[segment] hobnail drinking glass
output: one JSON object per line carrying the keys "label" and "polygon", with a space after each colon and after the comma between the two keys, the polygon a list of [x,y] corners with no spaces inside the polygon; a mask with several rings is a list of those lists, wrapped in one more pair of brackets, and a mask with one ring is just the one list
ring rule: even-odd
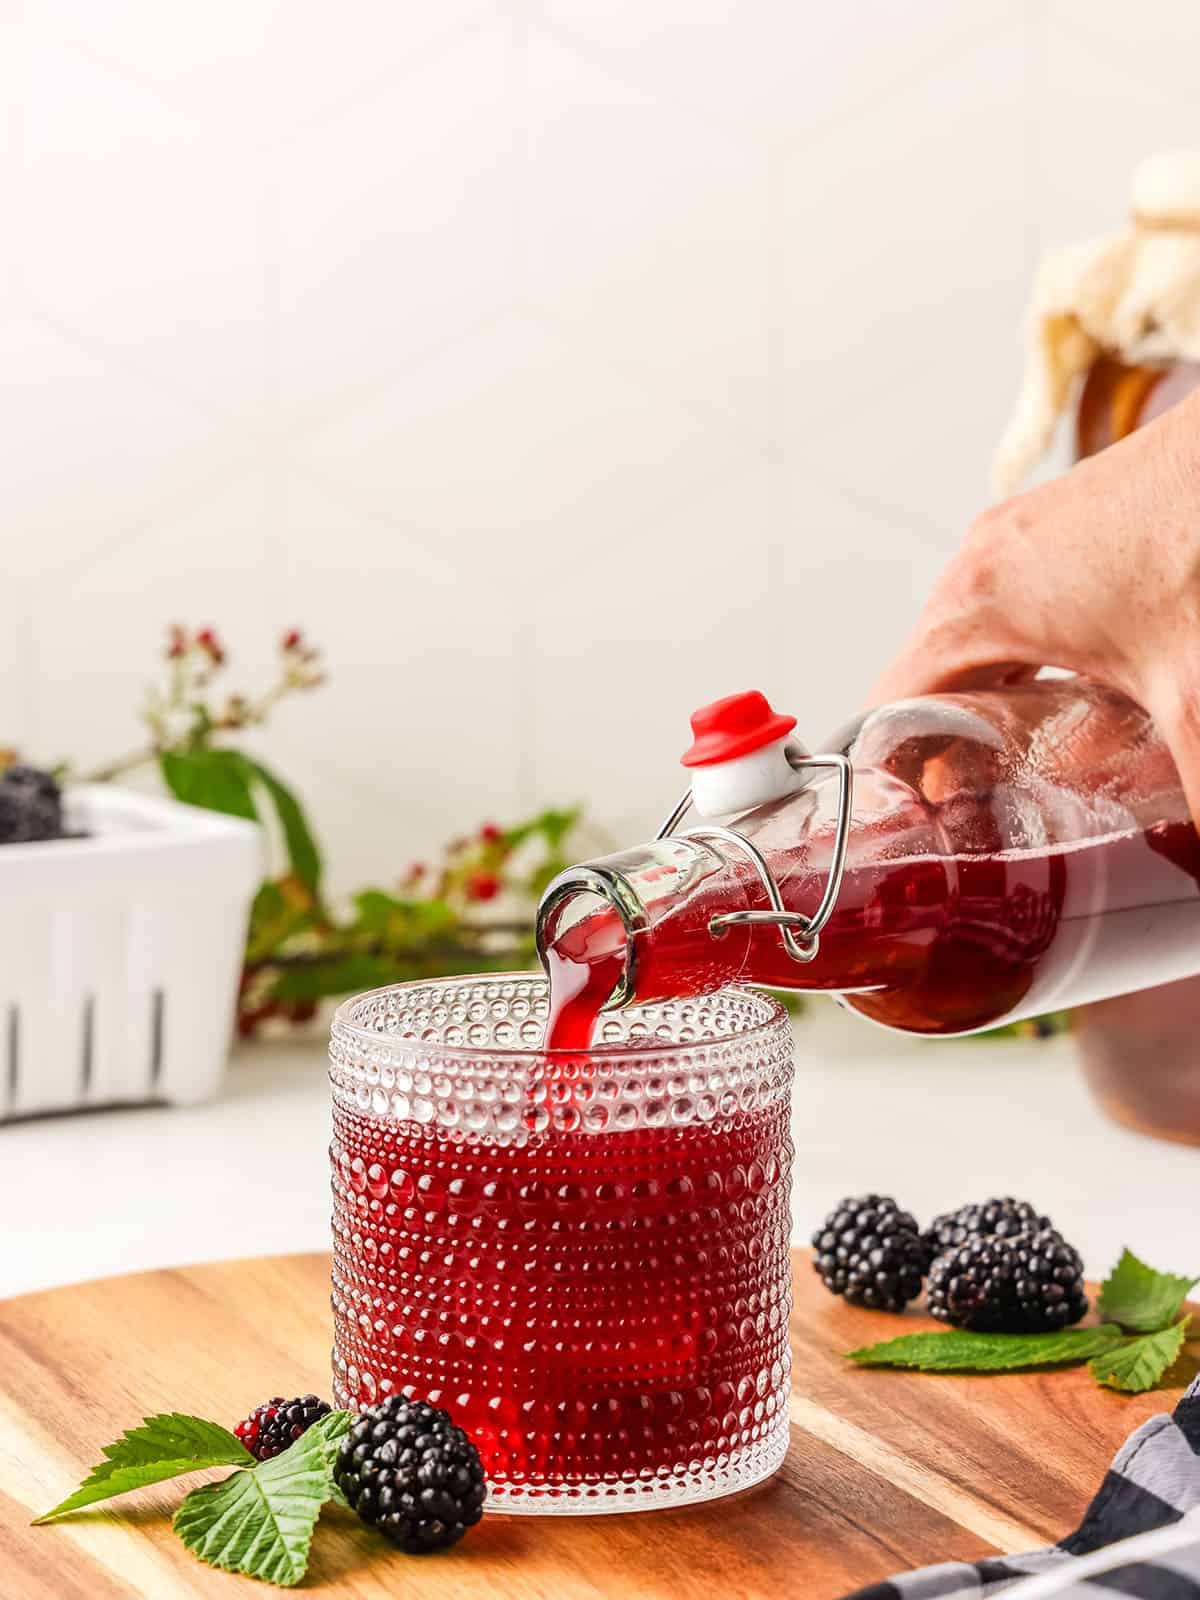
{"label": "hobnail drinking glass", "polygon": [[604,1015],[593,1047],[582,1053],[540,1051],[548,997],[542,978],[517,974],[445,979],[373,991],[346,1002],[335,1015],[331,1039],[333,1228],[334,1386],[338,1405],[361,1409],[395,1390],[446,1407],[482,1451],[492,1509],[538,1513],[620,1511],[699,1501],[745,1488],[778,1468],[787,1446],[792,1032],[783,1008],[761,994],[737,990]]}

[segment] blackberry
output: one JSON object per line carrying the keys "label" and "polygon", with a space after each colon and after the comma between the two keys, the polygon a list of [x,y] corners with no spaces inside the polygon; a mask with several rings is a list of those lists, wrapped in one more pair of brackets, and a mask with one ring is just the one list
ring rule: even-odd
{"label": "blackberry", "polygon": [[1008,1196],[961,1206],[954,1210],[937,1216],[922,1236],[927,1268],[935,1257],[947,1250],[965,1243],[968,1238],[979,1236],[1011,1237],[1023,1233],[1051,1230],[1057,1232],[1049,1218],[1041,1214],[1029,1203]]}
{"label": "blackberry", "polygon": [[932,1317],[974,1331],[1020,1333],[1055,1331],[1081,1320],[1088,1308],[1081,1258],[1053,1229],[1009,1235],[972,1235],[937,1256],[929,1270],[927,1306]]}
{"label": "blackberry", "polygon": [[900,1210],[893,1198],[869,1195],[842,1200],[813,1236],[814,1268],[832,1294],[843,1295],[849,1303],[897,1313],[921,1293],[925,1256],[917,1223],[910,1213]]}
{"label": "blackberry", "polygon": [[264,1461],[282,1453],[312,1425],[330,1412],[331,1407],[317,1396],[310,1394],[289,1401],[281,1397],[275,1397],[259,1406],[233,1430],[256,1460]]}
{"label": "blackberry", "polygon": [[333,1476],[350,1506],[366,1522],[407,1553],[421,1553],[453,1545],[481,1518],[486,1489],[481,1459],[475,1447],[444,1411],[400,1395],[391,1395],[356,1418],[340,1447]]}
{"label": "blackberry", "polygon": [[61,792],[57,783],[51,775],[29,766],[12,765],[0,771],[0,844],[37,842],[61,838],[63,834]]}

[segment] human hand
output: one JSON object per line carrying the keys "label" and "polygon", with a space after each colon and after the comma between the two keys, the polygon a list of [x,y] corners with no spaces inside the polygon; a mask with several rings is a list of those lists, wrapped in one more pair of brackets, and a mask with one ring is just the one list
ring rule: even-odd
{"label": "human hand", "polygon": [[1175,759],[1193,817],[1200,826],[1200,392],[1142,429],[1053,481],[995,506],[979,517],[935,586],[913,634],[874,688],[872,704],[925,693],[1015,682],[1033,676],[1041,666],[1060,666],[1118,689],[1150,711]]}

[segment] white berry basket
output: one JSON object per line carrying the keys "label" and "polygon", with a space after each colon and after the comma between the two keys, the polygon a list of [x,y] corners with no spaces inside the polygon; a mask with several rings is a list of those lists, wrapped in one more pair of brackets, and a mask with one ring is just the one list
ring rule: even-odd
{"label": "white berry basket", "polygon": [[255,823],[109,786],[80,786],[65,794],[66,824],[84,837],[0,847],[0,1122],[35,1114],[123,1103],[202,1101],[216,1092],[228,1054],[249,909],[263,866],[262,834]]}

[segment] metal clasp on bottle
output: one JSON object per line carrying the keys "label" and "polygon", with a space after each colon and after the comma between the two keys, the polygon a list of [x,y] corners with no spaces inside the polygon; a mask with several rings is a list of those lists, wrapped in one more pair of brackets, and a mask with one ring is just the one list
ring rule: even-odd
{"label": "metal clasp on bottle", "polygon": [[[738,848],[751,863],[772,908],[768,911],[736,911],[715,915],[709,922],[709,934],[719,938],[731,926],[777,926],[784,949],[794,962],[809,963],[818,955],[820,934],[835,908],[844,873],[853,800],[853,770],[849,758],[840,754],[810,755],[798,741],[791,741],[784,752],[794,771],[833,770],[838,774],[838,802],[832,856],[824,892],[816,911],[810,916],[787,910],[767,862],[753,842],[732,828],[706,824],[682,836],[700,841],[717,840]],[[655,837],[661,840],[671,835],[692,806],[692,793],[689,787]]]}

